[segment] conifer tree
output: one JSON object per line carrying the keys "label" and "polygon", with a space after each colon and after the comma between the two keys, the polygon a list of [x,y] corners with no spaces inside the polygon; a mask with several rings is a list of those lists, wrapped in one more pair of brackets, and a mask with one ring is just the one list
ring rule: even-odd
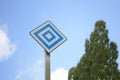
{"label": "conifer tree", "polygon": [[96,22],[95,25],[94,31],[91,33],[90,38],[91,39],[86,39],[85,44],[85,53],[82,57],[78,63],[76,67],[70,69],[68,77],[68,80],[119,80],[120,78],[120,71],[118,69],[118,63],[116,61],[118,57],[117,44],[115,42],[111,41],[110,40],[108,37],[108,30],[106,29],[106,25],[104,21],[102,20],[100,20]]}

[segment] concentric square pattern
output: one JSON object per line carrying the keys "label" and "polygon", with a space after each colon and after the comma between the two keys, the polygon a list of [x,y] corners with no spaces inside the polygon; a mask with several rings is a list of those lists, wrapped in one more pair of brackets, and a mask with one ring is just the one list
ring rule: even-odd
{"label": "concentric square pattern", "polygon": [[53,25],[50,21],[48,21],[46,22],[37,28],[32,31],[31,34],[34,39],[48,52],[50,53],[52,51],[61,44],[65,41],[66,41],[66,37]]}

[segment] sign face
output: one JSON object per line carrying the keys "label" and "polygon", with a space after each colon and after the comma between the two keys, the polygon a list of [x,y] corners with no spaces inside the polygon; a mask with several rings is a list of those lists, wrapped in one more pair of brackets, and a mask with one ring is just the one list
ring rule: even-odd
{"label": "sign face", "polygon": [[64,42],[68,39],[56,28],[54,24],[53,24],[49,21],[47,21],[35,29],[30,32],[31,36],[44,48],[49,54],[51,52]]}

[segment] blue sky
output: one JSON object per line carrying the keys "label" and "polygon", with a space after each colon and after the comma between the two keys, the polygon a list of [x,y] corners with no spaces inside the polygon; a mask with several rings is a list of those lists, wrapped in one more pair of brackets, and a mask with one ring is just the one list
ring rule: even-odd
{"label": "blue sky", "polygon": [[[44,51],[42,47],[29,35],[29,32],[43,23],[48,20],[49,20],[67,37],[67,41],[51,53],[51,74],[52,80],[58,80],[60,76],[60,80],[67,80],[66,78],[68,70],[73,66],[77,66],[76,65],[84,53],[84,47],[85,39],[89,37],[94,28],[94,25],[96,21],[101,19],[105,21],[106,23],[107,28],[109,31],[109,36],[110,40],[116,42],[118,46],[118,51],[120,51],[120,36],[119,38],[120,30],[120,21],[120,1],[118,0],[83,0],[31,0],[0,0],[0,52],[0,79],[3,80],[44,80]],[[119,56],[117,61],[120,66],[120,56]],[[59,76],[57,75],[60,74]]]}

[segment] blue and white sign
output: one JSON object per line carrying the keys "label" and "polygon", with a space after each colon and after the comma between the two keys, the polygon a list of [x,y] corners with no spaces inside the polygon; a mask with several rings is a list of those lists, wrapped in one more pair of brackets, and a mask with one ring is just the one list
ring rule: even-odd
{"label": "blue and white sign", "polygon": [[48,21],[44,23],[32,31],[30,33],[33,38],[48,52],[50,53],[51,52],[60,45],[68,39],[54,26],[56,25],[54,25],[49,21]]}

